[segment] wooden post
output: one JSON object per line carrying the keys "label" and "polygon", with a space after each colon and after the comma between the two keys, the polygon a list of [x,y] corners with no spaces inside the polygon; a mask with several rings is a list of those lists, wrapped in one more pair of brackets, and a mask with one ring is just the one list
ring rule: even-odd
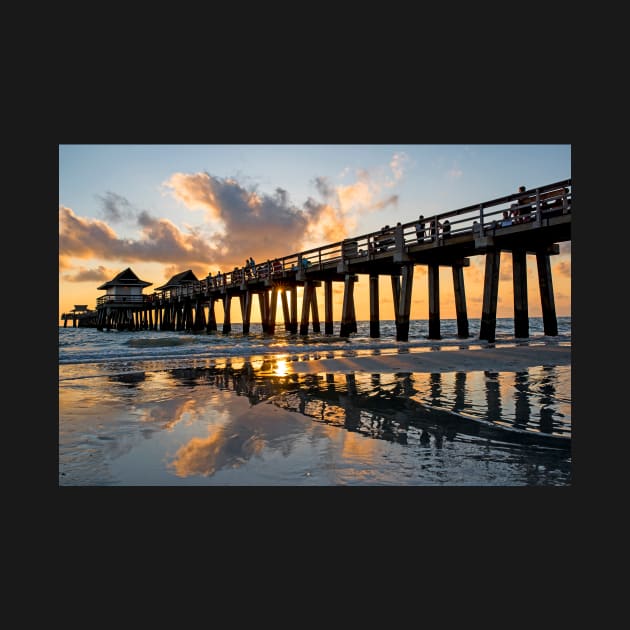
{"label": "wooden post", "polygon": [[318,305],[316,288],[314,285],[312,288],[312,293],[310,301],[311,313],[313,328],[313,333],[320,333],[321,331],[319,316],[318,311]]}
{"label": "wooden post", "polygon": [[298,312],[297,303],[297,285],[292,288],[291,294],[290,311],[291,327],[291,333],[296,334],[298,330],[298,325],[297,310]]}
{"label": "wooden post", "polygon": [[204,329],[206,325],[205,318],[205,313],[204,306],[202,300],[198,298],[196,302],[194,324],[194,330],[199,331]]}
{"label": "wooden post", "polygon": [[217,331],[217,325],[215,311],[214,309],[215,305],[215,299],[210,296],[208,304],[208,314],[207,325],[206,330],[208,333]]}
{"label": "wooden post", "polygon": [[352,332],[356,333],[357,331],[356,314],[354,296],[351,303],[350,318],[350,332]]}
{"label": "wooden post", "polygon": [[244,335],[248,335],[250,330],[251,309],[252,299],[252,295],[250,291],[245,291],[245,293],[240,293],[239,296],[243,325],[242,331]]}
{"label": "wooden post", "polygon": [[310,304],[312,293],[313,288],[307,280],[304,284],[304,289],[302,307],[301,321],[300,326],[300,335],[308,335],[308,327]]}
{"label": "wooden post", "polygon": [[456,312],[458,336],[460,338],[469,338],[469,324],[467,316],[467,309],[465,295],[464,277],[462,265],[453,265],[452,268],[454,292]]}
{"label": "wooden post", "polygon": [[192,306],[190,298],[186,298],[183,307],[183,326],[184,330],[189,331],[193,330],[192,310]]}
{"label": "wooden post", "polygon": [[439,277],[439,265],[436,263],[429,263],[428,269],[429,315],[429,327],[428,338],[437,340],[441,339],[440,302]]}
{"label": "wooden post", "polygon": [[401,289],[399,303],[397,334],[397,341],[408,341],[410,318],[411,299],[413,282],[413,265],[409,264],[402,265]]}
{"label": "wooden post", "polygon": [[353,297],[354,281],[354,276],[350,274],[346,274],[344,280],[344,291],[340,332],[340,337],[348,337],[353,328],[353,323],[354,301]]}
{"label": "wooden post", "polygon": [[380,338],[380,325],[379,302],[379,278],[378,274],[370,274],[369,279],[369,289],[370,311],[370,338]]}
{"label": "wooden post", "polygon": [[513,280],[514,316],[514,333],[516,338],[525,338],[529,337],[528,305],[527,280],[526,249],[517,249],[512,252]]}
{"label": "wooden post", "polygon": [[269,303],[269,297],[267,291],[263,290],[258,294],[259,300],[259,305],[261,316],[261,322],[263,334],[268,332]]}
{"label": "wooden post", "polygon": [[229,334],[231,331],[231,296],[227,291],[224,295],[223,300],[224,315],[222,333],[225,334]]}
{"label": "wooden post", "polygon": [[333,285],[331,280],[326,280],[324,286],[325,312],[325,334],[333,334],[334,329],[333,322]]}
{"label": "wooden post", "polygon": [[291,332],[291,320],[288,303],[287,294],[287,288],[284,288],[280,293],[282,308],[285,331]]}
{"label": "wooden post", "polygon": [[271,290],[270,303],[269,307],[267,327],[268,327],[267,332],[272,335],[275,333],[277,302],[278,288],[274,285]]}
{"label": "wooden post", "polygon": [[479,338],[484,339],[490,342],[494,342],[496,333],[496,316],[498,292],[500,264],[500,250],[494,249],[489,249],[486,253],[483,302]]}
{"label": "wooden post", "polygon": [[396,335],[398,337],[399,320],[398,318],[400,299],[400,275],[391,275],[391,281],[392,291],[393,307],[395,319]]}
{"label": "wooden post", "polygon": [[550,336],[557,336],[558,332],[554,298],[550,258],[549,254],[545,252],[537,252],[536,255],[543,318],[544,334]]}

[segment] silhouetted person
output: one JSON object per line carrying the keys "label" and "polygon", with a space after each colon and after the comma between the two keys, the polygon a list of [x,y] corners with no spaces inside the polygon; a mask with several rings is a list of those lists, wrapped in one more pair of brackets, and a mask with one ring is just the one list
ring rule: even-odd
{"label": "silhouetted person", "polygon": [[441,228],[442,224],[436,218],[431,221],[430,233],[432,242],[436,238],[437,234],[437,230]]}
{"label": "silhouetted person", "polygon": [[442,229],[444,239],[445,238],[450,238],[451,226],[450,222],[447,218],[444,223]]}
{"label": "silhouetted person", "polygon": [[425,233],[425,224],[423,215],[419,215],[418,221],[415,225],[415,227],[417,238],[417,242],[421,243],[424,241]]}

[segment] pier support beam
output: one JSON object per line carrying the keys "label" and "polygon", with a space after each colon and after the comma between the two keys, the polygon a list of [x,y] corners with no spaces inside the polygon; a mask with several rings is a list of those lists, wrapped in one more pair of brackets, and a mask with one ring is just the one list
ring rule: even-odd
{"label": "pier support beam", "polygon": [[353,295],[354,289],[355,276],[350,274],[346,274],[344,280],[344,291],[342,311],[340,330],[340,337],[348,337],[351,332],[356,331],[356,326],[354,304],[354,299]]}
{"label": "pier support beam", "polygon": [[302,309],[300,326],[299,335],[308,335],[308,324],[309,320],[310,304],[312,296],[314,289],[308,281],[305,281],[304,285],[304,289],[302,305]]}
{"label": "pier support beam", "polygon": [[287,296],[287,289],[284,287],[280,293],[285,331],[291,332],[291,320]]}
{"label": "pier support beam", "polygon": [[225,334],[229,334],[231,331],[231,295],[226,292],[224,295],[223,300],[224,315],[222,333]]}
{"label": "pier support beam", "polygon": [[312,288],[312,293],[310,301],[311,312],[311,316],[313,328],[313,333],[321,333],[320,321],[319,319],[318,304],[316,288],[314,285]]}
{"label": "pier support beam", "polygon": [[453,265],[452,268],[454,292],[455,304],[456,311],[458,338],[469,338],[469,323],[468,321],[465,294],[463,267],[462,265]]}
{"label": "pier support beam", "polygon": [[269,298],[268,293],[265,289],[258,294],[259,300],[259,306],[261,317],[261,324],[263,333],[268,333],[269,303]]}
{"label": "pier support beam", "polygon": [[486,253],[486,259],[484,283],[483,302],[479,338],[484,339],[490,342],[494,342],[496,333],[496,316],[498,292],[500,264],[500,250],[494,249],[488,249]]}
{"label": "pier support beam", "polygon": [[[396,341],[408,341],[409,332],[410,316],[411,298],[413,282],[413,273],[414,269],[413,265],[406,264],[401,267],[400,287],[398,293],[398,304],[395,304],[396,308]],[[392,281],[398,283],[398,277],[393,276]]]}
{"label": "pier support beam", "polygon": [[545,252],[537,252],[536,255],[538,274],[543,320],[544,334],[550,336],[558,336],[558,331],[553,288],[550,260],[549,254]]}
{"label": "pier support beam", "polygon": [[276,317],[277,307],[277,303],[278,289],[275,285],[271,290],[270,295],[269,307],[267,325],[267,332],[272,335],[275,334]]}
{"label": "pier support beam", "polygon": [[215,304],[215,300],[212,298],[210,298],[208,304],[208,316],[206,330],[208,333],[217,331],[217,326],[215,312],[214,308]]}
{"label": "pier support beam", "polygon": [[429,321],[429,325],[428,338],[437,340],[441,339],[440,303],[439,265],[435,263],[428,264],[428,277]]}
{"label": "pier support beam", "polygon": [[193,329],[196,331],[200,331],[204,329],[206,325],[205,318],[205,313],[203,301],[199,298],[196,302],[195,314],[194,321],[194,325]]}
{"label": "pier support beam", "polygon": [[180,331],[184,331],[184,317],[183,306],[178,303],[175,307],[175,330]]}
{"label": "pier support beam", "polygon": [[324,330],[325,334],[333,334],[334,329],[333,324],[333,285],[331,280],[326,280],[324,284],[325,319],[325,323]]}
{"label": "pier support beam", "polygon": [[378,274],[372,275],[369,276],[369,291],[370,313],[370,338],[380,338],[380,325],[379,302],[379,278]]}
{"label": "pier support beam", "polygon": [[250,329],[251,311],[252,299],[252,295],[250,291],[245,291],[247,292],[239,294],[239,298],[241,310],[242,320],[242,331],[244,335],[249,334]]}
{"label": "pier support beam", "polygon": [[514,311],[514,333],[516,338],[525,338],[529,337],[528,304],[527,281],[526,251],[522,249],[512,251],[513,281]]}
{"label": "pier support beam", "polygon": [[290,316],[291,326],[290,331],[292,334],[296,334],[298,330],[298,319],[297,314],[298,310],[297,303],[297,285],[291,290],[290,301]]}

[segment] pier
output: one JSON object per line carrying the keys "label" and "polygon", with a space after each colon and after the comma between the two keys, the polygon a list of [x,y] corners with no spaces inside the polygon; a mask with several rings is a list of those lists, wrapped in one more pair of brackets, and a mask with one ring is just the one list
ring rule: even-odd
{"label": "pier", "polygon": [[[219,329],[215,308],[218,302],[222,308],[221,333],[231,333],[230,315],[232,300],[239,300],[244,334],[249,334],[252,302],[258,300],[264,333],[275,334],[276,314],[280,302],[285,330],[294,334],[320,333],[322,326],[316,288],[324,287],[323,333],[333,335],[333,282],[343,284],[343,301],[338,334],[344,338],[357,331],[353,287],[362,274],[369,280],[370,337],[380,337],[379,277],[390,277],[394,305],[397,341],[408,341],[414,270],[417,265],[426,266],[428,275],[429,339],[440,339],[440,266],[452,269],[458,337],[469,338],[469,331],[463,268],[469,266],[472,256],[485,256],[485,273],[479,338],[491,342],[495,339],[501,251],[512,255],[515,337],[529,337],[529,313],[526,254],[535,255],[545,335],[558,335],[550,257],[559,254],[559,243],[571,240],[571,180],[567,179],[533,189],[423,218],[423,226],[418,219],[334,243],[200,279],[189,270],[178,274],[151,294],[143,294],[141,290],[152,283],[142,281],[129,268],[98,288],[108,292],[97,299],[95,325],[100,330],[170,330],[213,333]],[[302,289],[302,302],[298,309],[298,288]]]}
{"label": "pier", "polygon": [[93,309],[88,309],[87,305],[75,305],[71,311],[62,313],[61,319],[64,323],[64,328],[67,328],[68,321],[72,321],[72,327],[88,327],[92,328],[97,326],[98,311]]}

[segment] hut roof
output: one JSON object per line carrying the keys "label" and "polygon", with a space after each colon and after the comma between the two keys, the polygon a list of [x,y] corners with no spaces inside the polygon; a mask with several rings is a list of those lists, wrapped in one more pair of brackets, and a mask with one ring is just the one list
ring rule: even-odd
{"label": "hut roof", "polygon": [[156,290],[163,290],[168,289],[190,283],[194,282],[198,282],[198,279],[192,271],[193,270],[188,270],[175,275],[167,282],[167,283],[159,287],[156,287]]}
{"label": "hut roof", "polygon": [[103,290],[116,286],[137,286],[144,287],[152,285],[152,283],[140,280],[134,272],[129,267],[118,274],[111,280],[103,284],[96,289]]}

